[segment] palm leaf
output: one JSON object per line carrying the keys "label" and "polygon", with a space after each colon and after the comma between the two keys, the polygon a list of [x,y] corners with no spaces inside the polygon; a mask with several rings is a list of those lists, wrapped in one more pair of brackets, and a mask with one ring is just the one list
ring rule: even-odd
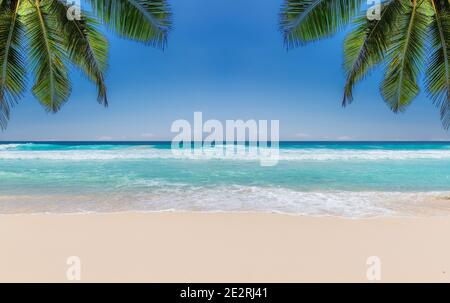
{"label": "palm leaf", "polygon": [[401,0],[391,0],[382,5],[380,20],[374,20],[370,21],[365,15],[358,18],[355,22],[355,28],[346,38],[344,45],[344,65],[347,75],[344,91],[343,104],[344,106],[352,102],[353,98],[353,89],[357,82],[363,79],[370,70],[383,60],[384,55],[389,47],[389,33],[393,31],[397,20],[402,12],[402,7]]}
{"label": "palm leaf", "polygon": [[358,12],[361,5],[362,0],[286,0],[281,13],[280,28],[284,36],[285,44],[289,47],[295,47],[308,42],[331,36],[338,30],[342,29]]}
{"label": "palm leaf", "polygon": [[20,15],[18,14],[21,2],[18,0],[8,3],[2,1],[0,16],[0,128],[5,129],[10,116],[10,107],[14,105],[21,97],[26,85],[26,72],[22,46],[23,33],[24,31]]}
{"label": "palm leaf", "polygon": [[163,47],[166,45],[168,33],[171,26],[171,13],[166,0],[88,0],[91,4],[94,11],[104,22],[110,28],[117,32],[120,36],[147,43],[157,47]]}
{"label": "palm leaf", "polygon": [[107,91],[104,78],[104,74],[107,68],[108,54],[108,41],[98,29],[98,22],[83,11],[80,20],[69,20],[66,16],[66,12],[69,7],[64,0],[54,0],[54,4],[60,18],[59,22],[64,33],[65,43],[69,58],[76,66],[80,67],[83,72],[96,84],[98,92],[98,102],[106,106],[108,104],[107,97]]}
{"label": "palm leaf", "polygon": [[450,128],[450,14],[449,5],[437,0],[429,0],[431,1],[434,13],[432,17],[432,22],[430,25],[429,30],[432,41],[431,50],[431,55],[427,65],[426,76],[426,86],[428,93],[436,105],[440,107],[441,113],[441,118],[445,128]]}
{"label": "palm leaf", "polygon": [[71,88],[65,65],[64,38],[59,27],[58,18],[52,0],[35,0],[25,15],[25,22],[27,26],[27,34],[29,41],[29,56],[32,63],[32,68],[35,78],[35,83],[32,89],[34,94],[47,110],[54,112],[58,111],[64,102],[66,102],[70,94]]}
{"label": "palm leaf", "polygon": [[392,33],[392,39],[388,55],[388,64],[384,79],[381,86],[381,92],[384,99],[394,112],[403,111],[419,93],[418,77],[423,66],[425,57],[425,44],[427,36],[427,28],[431,18],[427,14],[427,7],[428,1],[422,0],[412,0],[412,2],[406,1],[402,1],[404,13],[397,17],[398,26]]}

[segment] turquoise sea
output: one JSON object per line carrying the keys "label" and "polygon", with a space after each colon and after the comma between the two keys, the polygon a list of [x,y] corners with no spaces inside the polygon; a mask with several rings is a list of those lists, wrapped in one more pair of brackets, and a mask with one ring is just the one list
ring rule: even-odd
{"label": "turquoise sea", "polygon": [[200,155],[185,158],[174,156],[169,142],[1,142],[0,147],[0,214],[21,213],[68,213],[91,212],[146,211],[230,211],[273,212],[317,216],[339,216],[352,218],[382,216],[423,216],[446,215],[450,213],[450,142],[280,142],[279,163],[274,166],[261,166],[257,159],[241,154],[228,157],[208,157]]}

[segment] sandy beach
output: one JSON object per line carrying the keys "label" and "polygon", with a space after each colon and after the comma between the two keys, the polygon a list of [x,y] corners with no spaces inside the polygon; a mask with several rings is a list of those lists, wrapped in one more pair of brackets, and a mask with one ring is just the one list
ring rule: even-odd
{"label": "sandy beach", "polygon": [[380,260],[381,282],[405,281],[410,282],[426,281],[450,282],[450,240],[447,234],[450,229],[450,217],[420,218],[386,218],[353,220],[327,217],[321,218],[267,214],[237,213],[120,213],[114,214],[42,215],[0,215],[0,281],[70,282],[66,278],[68,256],[79,256],[82,282],[310,282],[367,282],[367,257],[376,256]]}

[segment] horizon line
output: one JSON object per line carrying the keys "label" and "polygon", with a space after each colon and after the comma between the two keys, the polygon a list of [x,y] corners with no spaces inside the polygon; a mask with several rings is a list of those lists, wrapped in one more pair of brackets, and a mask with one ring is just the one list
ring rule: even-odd
{"label": "horizon line", "polygon": [[[82,143],[142,143],[169,143],[173,140],[0,140],[0,144],[9,143],[71,143],[75,142]],[[403,142],[408,143],[421,142],[450,143],[450,140],[279,140],[278,143],[322,143],[330,142],[335,143],[351,143],[374,142]],[[233,143],[251,143],[258,142],[260,141],[236,141]],[[202,142],[204,141],[190,141],[191,143]],[[225,140],[221,143],[227,143]]]}

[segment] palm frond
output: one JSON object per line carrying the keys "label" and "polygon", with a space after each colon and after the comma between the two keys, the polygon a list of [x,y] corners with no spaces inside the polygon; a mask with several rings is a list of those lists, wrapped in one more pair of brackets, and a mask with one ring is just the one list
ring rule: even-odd
{"label": "palm frond", "polygon": [[429,32],[432,40],[430,53],[431,53],[427,66],[425,82],[428,94],[436,105],[440,107],[442,123],[447,130],[450,126],[450,11],[447,4],[437,0],[430,0],[431,2],[434,13],[432,17],[432,22],[429,27]]}
{"label": "palm frond", "polygon": [[107,68],[108,54],[108,41],[98,29],[99,23],[84,11],[82,12],[80,20],[69,20],[66,16],[66,12],[69,7],[64,0],[54,0],[55,10],[58,11],[60,26],[63,30],[65,41],[69,59],[85,73],[89,79],[95,83],[97,87],[99,103],[107,106],[108,102],[107,97],[107,91],[104,76]]}
{"label": "palm frond", "polygon": [[283,34],[286,46],[289,47],[295,47],[303,44],[307,42],[316,40],[330,36],[347,24],[358,12],[361,5],[362,0],[286,0],[280,15],[280,29]]}
{"label": "palm frond", "polygon": [[6,1],[2,2],[0,14],[0,128],[5,129],[10,115],[10,107],[17,103],[22,95],[26,85],[26,76],[25,61],[22,47],[24,30],[20,15],[18,14],[21,2],[20,0],[12,1],[7,5]]}
{"label": "palm frond", "polygon": [[381,87],[381,92],[383,97],[386,102],[394,112],[403,111],[419,93],[418,77],[423,67],[425,56],[425,50],[427,34],[427,28],[430,22],[430,17],[427,13],[429,2],[424,0],[412,0],[412,2],[406,1],[402,1],[404,12],[397,19],[398,25],[395,30],[391,33],[392,39],[387,58],[388,63],[386,72]]}
{"label": "palm frond", "polygon": [[382,5],[381,12],[381,16],[380,20],[369,20],[366,15],[358,17],[355,21],[355,29],[349,33],[344,42],[344,65],[347,75],[344,91],[344,95],[342,103],[344,106],[352,102],[353,98],[353,89],[357,82],[363,79],[370,70],[383,60],[384,55],[389,47],[389,35],[395,28],[396,21],[402,12],[402,7],[401,0],[391,0]]}
{"label": "palm frond", "polygon": [[150,44],[156,47],[164,48],[167,42],[168,33],[171,27],[171,12],[166,0],[88,0],[91,4],[94,11],[103,21],[107,26],[117,32],[120,36]]}
{"label": "palm frond", "polygon": [[29,57],[32,64],[32,68],[35,78],[35,83],[32,89],[34,94],[47,110],[56,113],[67,100],[70,94],[71,88],[65,64],[64,38],[59,27],[58,18],[55,12],[55,8],[52,0],[35,0],[25,15],[25,22],[27,26],[27,36],[29,40]]}

